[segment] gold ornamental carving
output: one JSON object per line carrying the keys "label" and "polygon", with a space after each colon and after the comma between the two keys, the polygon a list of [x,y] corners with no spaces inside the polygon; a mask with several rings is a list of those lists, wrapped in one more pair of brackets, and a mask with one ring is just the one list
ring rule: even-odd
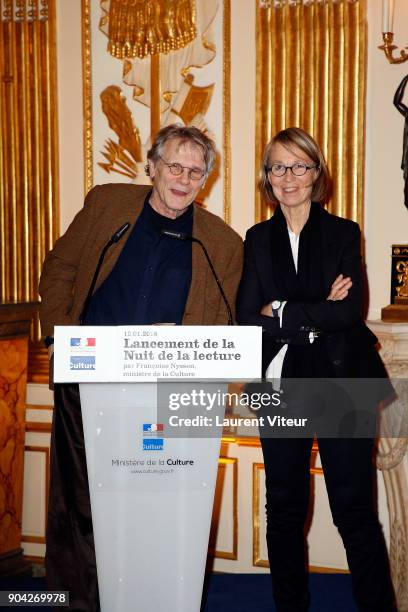
{"label": "gold ornamental carving", "polygon": [[[115,85],[110,85],[102,91],[100,95],[102,110],[106,117],[110,128],[114,131],[118,138],[118,143],[110,138],[105,141],[105,146],[102,154],[105,158],[106,162],[98,162],[99,166],[109,173],[115,172],[134,180],[139,175],[138,164],[143,165],[144,155],[144,149],[141,142],[139,130],[135,124],[133,116],[121,88]],[[197,123],[197,117],[204,117],[209,107],[214,89],[214,84],[203,87],[194,86],[194,77],[188,74],[180,90],[184,91],[184,96],[179,96],[178,103],[173,106],[172,110],[186,125]]]}
{"label": "gold ornamental carving", "polygon": [[193,82],[195,78],[190,74],[185,78],[184,83],[186,90],[186,94],[179,110],[175,107],[174,111],[183,121],[186,125],[190,125],[196,117],[200,116],[204,117],[208,110],[214,90],[214,83],[204,87],[195,86]]}
{"label": "gold ornamental carving", "polygon": [[102,153],[108,162],[97,162],[106,172],[116,172],[132,179],[138,175],[137,163],[143,161],[142,148],[139,131],[134,122],[132,114],[127,105],[126,99],[119,87],[114,85],[110,85],[100,94],[102,110],[107,118],[109,126],[118,136],[119,142],[117,143],[110,139],[105,142],[105,149]]}
{"label": "gold ornamental carving", "polygon": [[[114,55],[123,60],[123,82],[132,89],[134,100],[150,108],[152,117],[151,139],[160,127],[176,120],[172,112],[180,110],[193,85],[192,68],[200,68],[212,62],[216,55],[212,25],[218,10],[218,3],[214,0],[153,1],[149,0],[121,0],[100,0],[102,15],[99,28],[108,38],[108,47],[112,38],[112,30],[117,28],[119,10],[121,17],[122,37],[126,38],[125,33],[130,27],[126,15],[139,22],[140,28],[132,33],[142,41],[146,38],[152,43],[146,52],[133,54],[127,53]],[[195,35],[182,44],[167,45],[168,38],[174,39],[194,24]],[[199,106],[198,113],[204,115],[207,96]],[[202,88],[195,88],[193,92],[196,105],[198,92]],[[137,20],[133,14],[138,11]],[[192,105],[188,102],[190,110]]]}
{"label": "gold ornamental carving", "polygon": [[195,25],[196,17],[195,4],[193,0],[110,0],[108,23],[108,50],[111,55],[121,59],[138,57],[142,59],[149,55],[169,52],[183,48],[195,39],[197,33]]}
{"label": "gold ornamental carving", "polygon": [[390,305],[382,309],[381,317],[383,321],[398,322],[408,322],[408,245],[399,244],[397,245],[392,245],[391,270],[391,282]]}
{"label": "gold ornamental carving", "polygon": [[83,137],[83,142],[85,154],[84,174],[85,194],[93,187],[93,146],[92,148],[93,128],[92,99],[92,62],[91,39],[91,13],[90,0],[82,0],[81,7],[82,39],[82,65],[83,87],[83,116],[84,120]]}
{"label": "gold ornamental carving", "polygon": [[[231,0],[191,0],[185,1],[122,0],[122,6],[119,12],[119,0],[99,0],[101,15],[98,28],[108,38],[107,45],[115,43],[113,33],[120,21],[123,35],[127,26],[124,14],[137,8],[144,12],[137,17],[144,24],[137,42],[150,41],[142,53],[130,54],[131,38],[119,42],[113,54],[121,63],[123,84],[130,88],[131,95],[127,94],[126,87],[120,88],[127,102],[119,107],[110,100],[104,102],[106,115],[120,112],[122,122],[128,114],[125,105],[133,115],[133,126],[140,133],[142,161],[137,162],[127,146],[123,146],[118,131],[113,128],[114,136],[106,139],[102,151],[103,159],[93,161],[92,80],[93,76],[91,48],[92,23],[91,14],[94,10],[90,0],[81,0],[82,8],[83,38],[85,183],[86,192],[93,186],[95,179],[93,173],[96,164],[108,173],[117,172],[131,181],[144,180],[143,165],[152,140],[160,128],[175,122],[196,126],[214,137],[207,123],[206,118],[217,84],[211,82],[194,82],[200,73],[196,71],[213,62],[216,56],[216,26],[218,16],[222,11],[222,36],[223,52],[222,75],[222,120],[219,146],[223,151],[224,220],[230,222],[230,24]],[[139,103],[150,110],[150,132],[146,137],[137,108],[132,102]],[[164,44],[170,33],[175,41],[179,35],[177,43]],[[195,36],[186,35],[191,25],[195,27]],[[156,44],[158,35],[162,43],[161,51]],[[145,117],[145,110],[141,108],[140,117]],[[208,182],[207,191],[212,187]],[[117,51],[122,43],[122,51]],[[147,16],[150,20],[147,28]]]}
{"label": "gold ornamental carving", "polygon": [[402,304],[408,304],[408,260],[400,260],[396,265],[397,279],[399,284],[396,288],[396,295],[395,302]]}
{"label": "gold ornamental carving", "polygon": [[0,21],[28,22],[32,22],[40,20],[43,21],[49,19],[49,4],[54,0],[0,0]]}

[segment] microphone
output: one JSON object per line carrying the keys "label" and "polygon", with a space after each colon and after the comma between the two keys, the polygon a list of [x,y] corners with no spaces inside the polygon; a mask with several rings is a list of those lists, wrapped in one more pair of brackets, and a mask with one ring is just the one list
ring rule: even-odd
{"label": "microphone", "polygon": [[117,243],[127,231],[131,225],[129,224],[131,223],[127,222],[119,228],[112,236],[110,240],[111,243]]}
{"label": "microphone", "polygon": [[114,244],[120,241],[131,225],[131,222],[126,222],[117,230],[113,234],[110,239],[105,245],[100,255],[96,269],[92,279],[92,281],[86,297],[80,317],[79,316],[80,325],[83,325],[85,320],[89,305],[93,292],[105,255],[109,248]]}
{"label": "microphone", "polygon": [[221,295],[226,307],[228,315],[228,325],[232,325],[233,323],[232,311],[220,281],[217,275],[206,248],[202,242],[198,239],[186,233],[169,230],[162,229],[161,234],[168,237],[184,241],[189,241],[194,242],[200,245],[203,251],[215,280]]}
{"label": "microphone", "polygon": [[161,234],[166,236],[180,240],[187,241],[185,240],[195,241],[192,236],[182,232],[180,232],[169,230],[161,229]]}

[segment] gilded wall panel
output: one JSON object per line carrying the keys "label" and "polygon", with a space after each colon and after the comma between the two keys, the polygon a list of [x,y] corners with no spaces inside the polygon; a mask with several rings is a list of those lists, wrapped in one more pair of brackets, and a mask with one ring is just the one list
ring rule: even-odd
{"label": "gilded wall panel", "polygon": [[37,287],[43,259],[57,237],[59,228],[58,183],[58,157],[55,42],[55,0],[22,0],[14,3],[0,0],[0,121],[0,230],[1,276],[0,291],[2,302],[30,302],[38,300]]}
{"label": "gilded wall panel", "polygon": [[[294,126],[301,127],[312,134],[322,147],[333,178],[333,191],[328,207],[331,212],[354,220],[362,224],[363,216],[364,154],[364,114],[366,67],[366,0],[316,0],[293,2],[289,0],[278,1],[257,3],[257,102],[256,175],[258,176],[260,162],[265,145],[279,130]],[[256,217],[258,221],[269,218],[272,212],[269,205],[262,201],[257,191],[256,198]]]}

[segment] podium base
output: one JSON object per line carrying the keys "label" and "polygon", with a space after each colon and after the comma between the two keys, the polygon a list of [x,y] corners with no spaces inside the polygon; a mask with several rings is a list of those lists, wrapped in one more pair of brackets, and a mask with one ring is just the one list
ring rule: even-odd
{"label": "podium base", "polygon": [[[80,391],[96,557],[101,612],[126,612],[135,609],[145,612],[200,612],[202,592],[221,439],[221,427],[209,438],[169,436],[168,422],[160,423],[160,415],[157,383],[124,384],[89,384],[80,384]],[[200,383],[200,388],[207,392],[224,391],[224,383]],[[197,382],[172,383],[179,393],[194,389]],[[224,417],[224,405],[212,409],[212,416]],[[161,424],[161,429],[146,431],[150,424]],[[155,437],[160,431],[163,438]]]}
{"label": "podium base", "polygon": [[382,321],[395,322],[408,322],[408,305],[402,304],[392,304],[383,308],[381,312],[381,317]]}

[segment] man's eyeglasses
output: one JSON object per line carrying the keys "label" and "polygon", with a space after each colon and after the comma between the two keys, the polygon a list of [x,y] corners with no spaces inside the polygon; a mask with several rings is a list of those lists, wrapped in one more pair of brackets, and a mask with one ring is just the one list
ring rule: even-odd
{"label": "man's eyeglasses", "polygon": [[188,176],[190,180],[198,181],[204,178],[206,171],[196,168],[185,167],[178,163],[169,163],[164,160],[160,155],[159,157],[161,160],[169,169],[171,174],[175,176],[179,176],[182,175],[184,170],[188,170]]}
{"label": "man's eyeglasses", "polygon": [[302,176],[309,170],[315,168],[319,168],[319,164],[308,165],[304,163],[298,162],[290,166],[287,166],[283,164],[277,163],[271,165],[270,167],[266,166],[265,170],[268,175],[270,171],[274,176],[281,177],[285,175],[289,168],[294,176]]}

